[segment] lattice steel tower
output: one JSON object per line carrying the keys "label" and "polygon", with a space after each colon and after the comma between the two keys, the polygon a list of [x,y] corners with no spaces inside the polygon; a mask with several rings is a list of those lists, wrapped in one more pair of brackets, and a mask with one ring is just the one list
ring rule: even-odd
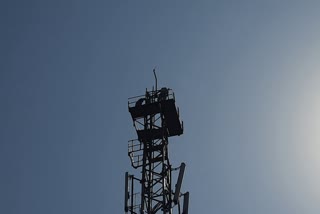
{"label": "lattice steel tower", "polygon": [[[169,161],[168,150],[169,137],[183,134],[183,124],[179,118],[179,110],[175,105],[175,96],[171,89],[165,88],[157,89],[157,77],[156,79],[156,87],[151,91],[146,90],[145,95],[129,98],[128,105],[129,111],[132,117],[134,126],[137,133],[138,139],[129,141],[128,146],[128,153],[133,168],[137,169],[141,169],[141,179],[135,176],[126,172],[125,179],[125,204],[124,208],[126,213],[135,214],[155,214],[157,213],[170,214],[176,213],[181,214],[188,214],[189,192],[183,193],[180,192],[185,166],[184,162],[178,168],[173,168]],[[172,171],[179,170],[175,186],[175,190],[172,190]],[[142,187],[138,191],[134,188],[138,185]],[[183,195],[183,205],[180,205],[180,199]]]}

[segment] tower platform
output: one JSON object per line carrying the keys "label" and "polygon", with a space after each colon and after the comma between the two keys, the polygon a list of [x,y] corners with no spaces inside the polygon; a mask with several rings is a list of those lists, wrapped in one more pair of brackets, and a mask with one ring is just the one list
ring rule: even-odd
{"label": "tower platform", "polygon": [[175,101],[174,96],[170,89],[162,88],[163,89],[153,92],[146,92],[146,96],[140,96],[129,99],[128,107],[133,121],[139,120],[149,116],[154,116],[158,114],[163,115],[162,121],[166,123],[165,129],[160,127],[155,127],[151,129],[147,129],[137,130],[136,129],[139,141],[148,141],[156,139],[161,139],[164,134],[169,137],[183,134],[183,124],[179,118],[179,112],[175,105]]}

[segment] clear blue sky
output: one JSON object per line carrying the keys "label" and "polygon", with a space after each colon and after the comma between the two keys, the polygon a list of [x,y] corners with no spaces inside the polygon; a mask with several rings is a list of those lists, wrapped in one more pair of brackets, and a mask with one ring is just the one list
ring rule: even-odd
{"label": "clear blue sky", "polygon": [[320,27],[320,3],[316,1],[139,1],[76,0],[50,1],[5,1],[0,2],[0,100],[0,214],[96,214],[123,213],[124,172],[132,171],[127,153],[127,141],[136,137],[127,106],[127,97],[143,94],[146,87],[151,88],[153,84],[152,68],[157,65],[159,85],[174,89],[185,128],[185,134],[170,141],[171,162],[177,167],[183,160],[187,165],[182,191],[190,190],[190,213],[249,214],[318,214],[320,209],[320,70]]}

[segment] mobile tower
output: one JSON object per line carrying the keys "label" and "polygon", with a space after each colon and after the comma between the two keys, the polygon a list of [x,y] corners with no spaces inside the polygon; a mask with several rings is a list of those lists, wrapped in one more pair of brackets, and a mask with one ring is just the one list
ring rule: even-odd
{"label": "mobile tower", "polygon": [[[135,176],[126,172],[125,177],[125,203],[124,207],[125,213],[136,214],[158,214],[156,213],[171,214],[175,213],[182,214],[188,214],[189,192],[183,193],[180,192],[185,168],[185,164],[181,163],[179,167],[173,168],[169,161],[168,150],[169,137],[180,135],[183,133],[183,122],[180,122],[179,115],[179,110],[175,105],[175,97],[172,90],[164,87],[159,90],[157,88],[157,78],[154,70],[156,85],[151,91],[146,90],[145,95],[128,98],[128,108],[130,113],[137,133],[138,139],[128,141],[128,155],[130,158],[132,167],[136,169],[141,169],[141,179]],[[172,189],[172,171],[179,170],[174,192]],[[142,187],[136,192],[137,185]],[[183,196],[183,205],[181,205],[180,200]]]}

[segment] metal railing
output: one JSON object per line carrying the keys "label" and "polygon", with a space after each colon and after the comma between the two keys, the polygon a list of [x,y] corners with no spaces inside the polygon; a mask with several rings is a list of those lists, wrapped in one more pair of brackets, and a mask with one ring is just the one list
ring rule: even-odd
{"label": "metal railing", "polygon": [[158,102],[164,100],[168,100],[172,99],[175,100],[175,96],[173,91],[171,90],[173,89],[166,89],[166,91],[163,89],[159,89],[161,90],[153,91],[146,91],[146,94],[144,95],[136,96],[128,98],[128,107],[130,108],[135,107],[137,102],[142,102],[141,104],[147,100],[151,102],[149,103],[153,103]]}
{"label": "metal railing", "polygon": [[140,141],[136,139],[137,140],[132,140],[128,141],[128,155],[130,158],[132,167],[137,168],[143,165],[143,145]]}

